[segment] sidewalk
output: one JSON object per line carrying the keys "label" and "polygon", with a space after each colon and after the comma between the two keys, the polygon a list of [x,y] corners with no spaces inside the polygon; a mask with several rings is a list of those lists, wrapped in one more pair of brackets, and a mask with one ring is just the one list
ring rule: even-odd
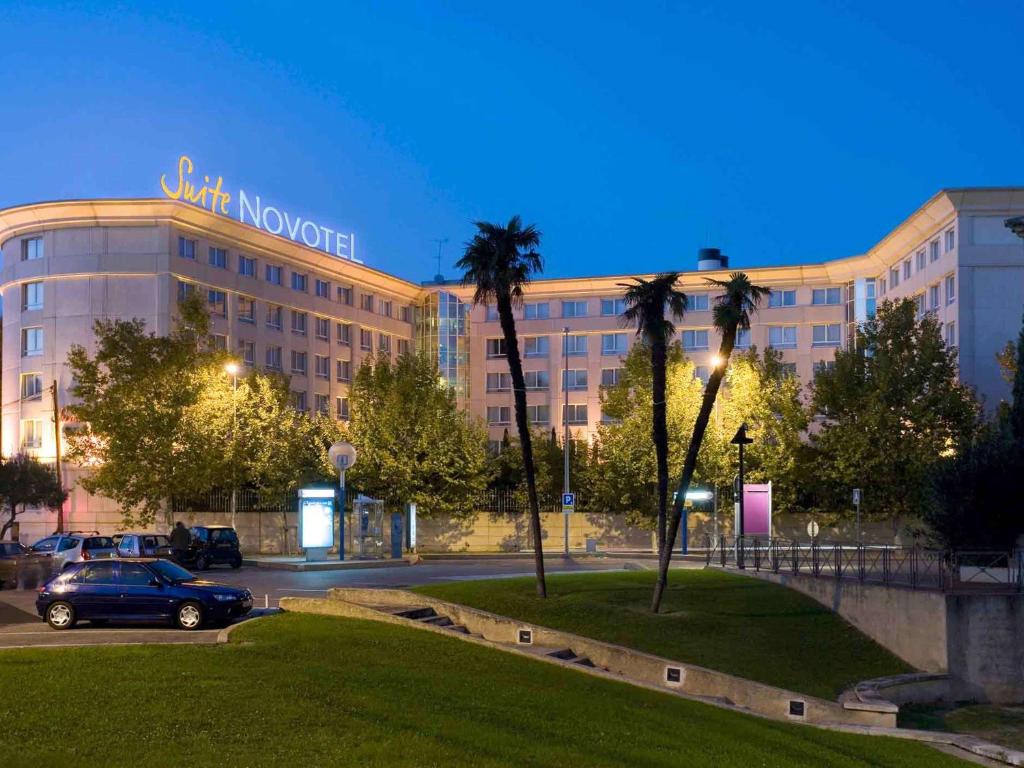
{"label": "sidewalk", "polygon": [[291,571],[296,572],[357,570],[363,569],[401,567],[411,565],[414,561],[412,557],[407,557],[400,559],[382,559],[366,560],[350,559],[342,561],[335,559],[326,560],[308,561],[302,555],[248,555],[243,558],[243,565],[262,569]]}

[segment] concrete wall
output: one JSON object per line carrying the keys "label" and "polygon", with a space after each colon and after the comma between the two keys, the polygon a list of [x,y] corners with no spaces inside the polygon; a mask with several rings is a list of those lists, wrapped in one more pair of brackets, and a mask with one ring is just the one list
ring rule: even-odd
{"label": "concrete wall", "polygon": [[1024,594],[967,594],[946,596],[946,617],[948,644],[948,664],[951,675],[968,684],[967,695],[999,702],[1024,702]]}

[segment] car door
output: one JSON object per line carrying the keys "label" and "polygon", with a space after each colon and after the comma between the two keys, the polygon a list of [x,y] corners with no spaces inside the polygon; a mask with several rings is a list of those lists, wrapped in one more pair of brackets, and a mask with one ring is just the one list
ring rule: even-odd
{"label": "car door", "polygon": [[233,558],[237,541],[236,535],[233,529],[216,529],[211,532],[211,537],[213,557],[214,561],[220,563],[230,563]]}
{"label": "car door", "polygon": [[116,618],[119,593],[117,579],[117,563],[111,560],[86,563],[69,581],[65,595],[75,608],[78,618],[84,619],[99,618]]}
{"label": "car door", "polygon": [[170,611],[170,602],[165,585],[144,564],[135,562],[121,562],[119,574],[119,602],[118,609],[122,617],[128,619],[149,619],[169,615]]}

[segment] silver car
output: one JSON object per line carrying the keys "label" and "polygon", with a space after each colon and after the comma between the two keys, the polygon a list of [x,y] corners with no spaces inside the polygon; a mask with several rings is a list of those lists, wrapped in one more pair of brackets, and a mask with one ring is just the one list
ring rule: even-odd
{"label": "silver car", "polygon": [[116,552],[118,557],[138,558],[143,557],[154,557],[171,558],[173,553],[168,536],[160,534],[138,533],[124,533],[117,543]]}
{"label": "silver car", "polygon": [[71,564],[88,560],[114,557],[117,553],[112,537],[94,534],[71,533],[55,535],[48,537],[33,545],[32,551],[52,554],[52,571],[60,572]]}

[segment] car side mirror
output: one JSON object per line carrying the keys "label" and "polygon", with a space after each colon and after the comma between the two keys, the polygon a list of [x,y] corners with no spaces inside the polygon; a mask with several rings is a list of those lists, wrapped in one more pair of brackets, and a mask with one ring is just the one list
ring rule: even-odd
{"label": "car side mirror", "polygon": [[154,578],[150,580],[149,585],[155,587],[162,587],[164,583],[159,580],[159,579]]}

